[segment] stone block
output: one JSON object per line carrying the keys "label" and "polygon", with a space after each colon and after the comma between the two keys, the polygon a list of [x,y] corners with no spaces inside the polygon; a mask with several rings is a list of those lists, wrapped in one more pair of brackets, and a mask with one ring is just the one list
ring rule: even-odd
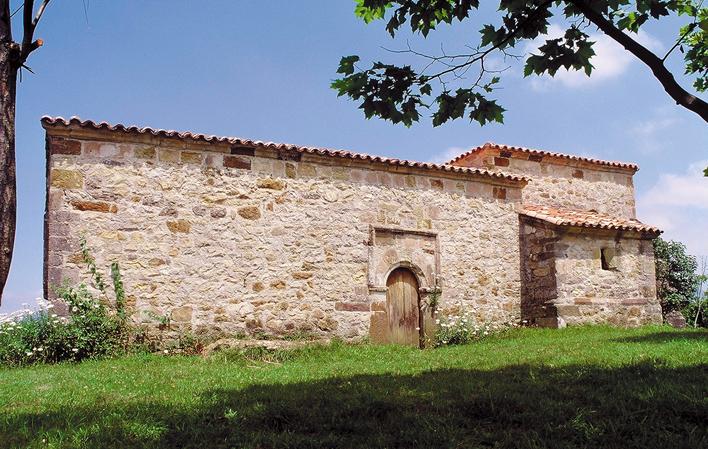
{"label": "stone block", "polygon": [[335,310],[339,311],[354,312],[369,312],[370,308],[369,303],[357,302],[335,302]]}
{"label": "stone block", "polygon": [[166,224],[171,233],[189,233],[191,229],[191,223],[187,220],[181,219],[172,221],[168,221]]}
{"label": "stone block", "polygon": [[246,206],[238,209],[237,212],[242,218],[250,220],[256,220],[260,218],[261,214],[259,208],[256,206]]}
{"label": "stone block", "polygon": [[180,155],[180,159],[182,163],[195,164],[201,164],[203,157],[202,153],[198,152],[194,152],[182,151]]}
{"label": "stone block", "polygon": [[172,309],[170,316],[171,320],[180,323],[191,322],[192,318],[193,310],[191,306],[183,306]]}
{"label": "stone block", "polygon": [[76,200],[72,200],[71,205],[76,209],[82,211],[89,211],[107,213],[115,213],[119,210],[115,204],[98,201]]}
{"label": "stone block", "polygon": [[176,150],[170,149],[164,149],[160,148],[158,154],[160,162],[173,163],[180,163],[180,152]]}
{"label": "stone block", "polygon": [[273,178],[264,178],[257,181],[257,187],[266,189],[275,190],[283,190],[286,186],[285,181],[279,179]]}
{"label": "stone block", "polygon": [[296,172],[296,168],[294,164],[292,163],[286,163],[285,166],[285,173],[286,177],[293,179],[297,177]]}
{"label": "stone block", "polygon": [[317,170],[315,166],[311,164],[306,164],[300,163],[298,169],[299,167],[299,172],[301,176],[309,177],[313,177],[317,176]]}
{"label": "stone block", "polygon": [[223,157],[223,166],[227,168],[231,168],[240,169],[250,170],[252,165],[251,164],[251,160],[246,158],[234,156],[227,156],[229,155]]}
{"label": "stone block", "polygon": [[66,189],[79,189],[83,188],[84,178],[83,174],[78,171],[73,170],[57,169],[55,168],[50,171],[50,184],[54,187]]}
{"label": "stone block", "polygon": [[51,154],[72,155],[81,155],[81,142],[76,140],[66,139],[62,137],[58,136],[48,136],[48,140],[49,150]]}
{"label": "stone block", "polygon": [[370,323],[369,335],[371,343],[384,344],[387,342],[388,327],[387,316],[386,312],[374,312],[371,314]]}
{"label": "stone block", "polygon": [[143,159],[150,160],[154,159],[156,155],[156,148],[152,146],[146,147],[139,147],[135,148],[134,152],[134,156],[139,159]]}

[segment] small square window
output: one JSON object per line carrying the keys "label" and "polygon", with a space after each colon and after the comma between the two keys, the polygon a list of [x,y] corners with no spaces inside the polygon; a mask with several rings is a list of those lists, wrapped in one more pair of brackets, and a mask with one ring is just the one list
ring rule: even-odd
{"label": "small square window", "polygon": [[601,248],[601,266],[603,270],[616,270],[617,268],[615,258],[615,250],[612,248]]}

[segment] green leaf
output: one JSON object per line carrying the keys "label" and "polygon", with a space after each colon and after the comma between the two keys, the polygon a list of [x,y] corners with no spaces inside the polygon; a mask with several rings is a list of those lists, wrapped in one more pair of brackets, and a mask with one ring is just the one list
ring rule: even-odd
{"label": "green leaf", "polygon": [[354,64],[360,60],[359,56],[355,55],[350,56],[342,57],[340,61],[339,66],[337,73],[347,75],[351,75],[354,71]]}

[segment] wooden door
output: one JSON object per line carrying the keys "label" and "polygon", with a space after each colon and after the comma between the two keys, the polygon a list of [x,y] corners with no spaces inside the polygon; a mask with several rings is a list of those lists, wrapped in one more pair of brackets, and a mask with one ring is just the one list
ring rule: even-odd
{"label": "wooden door", "polygon": [[417,279],[410,270],[403,268],[397,268],[389,276],[387,282],[387,294],[388,342],[416,346],[420,346],[421,325],[420,320],[420,310]]}

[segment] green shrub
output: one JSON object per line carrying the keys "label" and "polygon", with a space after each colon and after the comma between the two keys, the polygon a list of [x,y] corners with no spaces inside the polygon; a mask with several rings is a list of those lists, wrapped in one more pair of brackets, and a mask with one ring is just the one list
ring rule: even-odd
{"label": "green shrub", "polygon": [[664,314],[674,310],[682,311],[688,321],[692,318],[686,314],[685,309],[695,297],[700,282],[697,270],[697,263],[696,258],[686,253],[686,247],[681,242],[667,241],[657,237],[654,241],[654,250],[655,254],[657,295]]}
{"label": "green shrub", "polygon": [[53,305],[42,300],[38,311],[31,311],[27,309],[4,320],[0,325],[0,365],[16,366],[37,363],[54,363],[64,361],[78,361],[89,358],[119,354],[124,351],[128,333],[125,324],[103,304],[90,293],[85,285],[81,284],[77,287],[63,286],[56,292],[69,311],[69,316],[61,317],[53,313]]}
{"label": "green shrub", "polygon": [[83,259],[91,276],[92,286],[100,293],[100,298],[95,297],[86,285],[71,286],[66,283],[56,289],[57,303],[67,310],[68,316],[59,316],[53,312],[54,304],[41,299],[38,300],[39,309],[35,311],[27,309],[5,317],[0,317],[0,365],[16,366],[37,363],[54,363],[64,361],[79,361],[84,359],[121,354],[126,351],[134,335],[133,328],[128,322],[125,307],[125,296],[118,263],[111,264],[111,274],[116,306],[115,311],[108,306],[105,283],[86,244],[85,238],[81,238],[80,242]]}

